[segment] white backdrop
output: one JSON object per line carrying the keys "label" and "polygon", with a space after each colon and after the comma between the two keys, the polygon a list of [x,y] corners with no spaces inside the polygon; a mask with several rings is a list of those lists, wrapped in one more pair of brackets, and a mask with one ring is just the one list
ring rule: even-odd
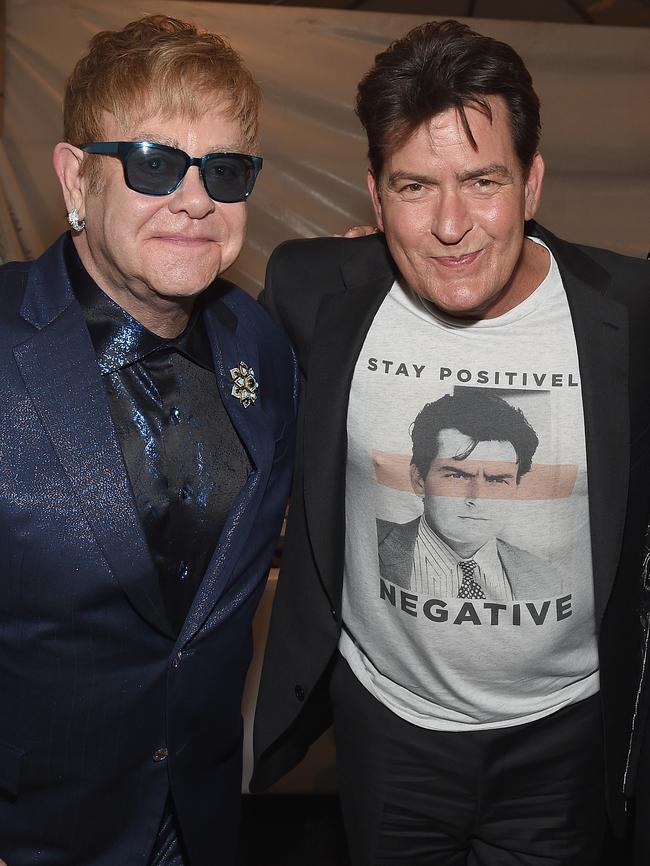
{"label": "white backdrop", "polygon": [[[424,18],[413,15],[157,0],[7,0],[5,132],[0,143],[0,257],[5,259],[37,256],[66,226],[61,196],[51,165],[51,150],[61,134],[60,109],[64,80],[96,30],[118,27],[144,13],[165,12],[229,35],[261,84],[264,92],[263,145],[265,164],[250,205],[249,243],[229,276],[253,293],[260,287],[269,251],[284,238],[331,233],[372,219],[365,187],[365,138],[352,109],[356,84],[379,50]],[[543,105],[543,152],[549,169],[539,219],[564,237],[644,257],[650,248],[650,30],[472,19],[472,27],[515,45],[531,69]]]}

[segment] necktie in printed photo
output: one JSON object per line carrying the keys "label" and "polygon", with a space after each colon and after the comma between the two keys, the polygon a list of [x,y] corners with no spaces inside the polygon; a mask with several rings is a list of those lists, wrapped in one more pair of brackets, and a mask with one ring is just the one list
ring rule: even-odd
{"label": "necktie in printed photo", "polygon": [[486,597],[482,588],[473,576],[477,565],[474,560],[466,560],[459,563],[461,569],[463,573],[463,577],[458,594],[458,598],[477,599],[483,599]]}

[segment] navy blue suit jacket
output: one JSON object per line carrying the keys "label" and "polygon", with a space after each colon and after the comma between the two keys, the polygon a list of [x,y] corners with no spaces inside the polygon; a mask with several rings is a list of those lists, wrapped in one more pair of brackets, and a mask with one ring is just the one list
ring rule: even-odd
{"label": "navy blue suit jacket", "polygon": [[[291,478],[297,389],[296,365],[288,342],[266,312],[236,287],[219,279],[209,290],[205,319],[222,399],[251,460],[252,470],[233,507],[180,635],[174,635],[167,620],[154,568],[140,522],[84,317],[68,282],[60,240],[35,262],[6,264],[0,271],[0,857],[13,866],[42,863],[52,866],[124,866],[147,863],[170,785],[192,866],[234,863],[241,782],[241,692],[251,652],[250,624],[278,535]],[[252,367],[259,385],[259,398],[246,409],[232,393],[230,369],[243,362]]]}

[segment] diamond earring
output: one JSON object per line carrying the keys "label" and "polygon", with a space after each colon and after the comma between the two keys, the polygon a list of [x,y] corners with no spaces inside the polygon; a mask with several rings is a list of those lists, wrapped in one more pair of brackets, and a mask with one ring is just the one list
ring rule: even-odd
{"label": "diamond earring", "polygon": [[67,218],[69,223],[74,231],[78,232],[82,232],[85,227],[85,221],[80,221],[78,211],[76,208],[72,208],[68,213]]}

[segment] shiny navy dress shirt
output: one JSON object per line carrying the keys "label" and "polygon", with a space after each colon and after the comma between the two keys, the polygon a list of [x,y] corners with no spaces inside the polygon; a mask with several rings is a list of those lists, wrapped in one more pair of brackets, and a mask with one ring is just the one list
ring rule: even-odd
{"label": "shiny navy dress shirt", "polygon": [[174,339],[161,338],[143,327],[99,288],[83,266],[71,240],[67,241],[65,256],[72,287],[83,310],[95,352],[140,519],[158,575],[161,592],[173,628],[179,633],[216,545],[231,506],[250,472],[250,461],[224,407],[217,385],[200,299],[184,332]]}

